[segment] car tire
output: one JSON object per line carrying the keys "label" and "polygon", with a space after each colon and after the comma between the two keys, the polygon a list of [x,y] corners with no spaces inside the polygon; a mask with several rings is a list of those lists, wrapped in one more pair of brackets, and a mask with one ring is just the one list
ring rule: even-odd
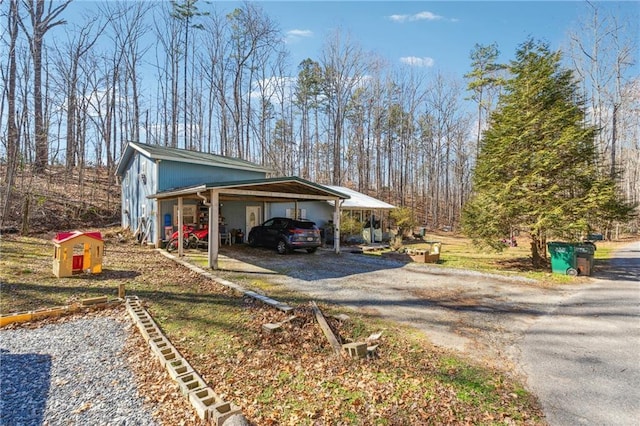
{"label": "car tire", "polygon": [[316,252],[317,251],[317,247],[312,247],[314,248],[308,248],[306,249],[307,253],[311,254]]}
{"label": "car tire", "polygon": [[257,243],[254,235],[249,235],[248,240],[248,244],[252,247],[256,247],[257,245]]}
{"label": "car tire", "polygon": [[285,241],[281,239],[282,240],[278,240],[276,248],[277,253],[282,255],[287,254],[288,250],[289,252],[287,245]]}

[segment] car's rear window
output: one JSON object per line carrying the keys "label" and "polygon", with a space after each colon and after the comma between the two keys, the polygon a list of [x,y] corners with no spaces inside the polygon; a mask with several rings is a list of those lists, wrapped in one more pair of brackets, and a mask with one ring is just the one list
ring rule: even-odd
{"label": "car's rear window", "polygon": [[297,228],[308,229],[313,229],[313,228],[315,225],[315,223],[310,221],[292,221],[292,225]]}

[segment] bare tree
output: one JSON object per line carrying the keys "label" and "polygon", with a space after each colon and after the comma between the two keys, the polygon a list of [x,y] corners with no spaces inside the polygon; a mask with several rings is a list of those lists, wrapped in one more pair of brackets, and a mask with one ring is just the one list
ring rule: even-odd
{"label": "bare tree", "polygon": [[331,129],[332,179],[333,184],[338,185],[342,183],[343,177],[342,162],[343,146],[343,130],[348,108],[355,89],[362,84],[369,68],[369,64],[365,53],[359,45],[351,40],[349,36],[337,29],[326,41],[321,54],[321,64],[324,74],[324,92],[327,111]]}
{"label": "bare tree", "polygon": [[[200,60],[207,89],[207,144],[207,152],[218,152],[224,156],[229,151],[228,141],[229,117],[230,106],[227,97],[227,89],[229,72],[227,70],[228,66],[229,46],[225,39],[228,21],[224,16],[214,13],[204,22],[203,41],[204,48],[200,55]],[[217,115],[217,132],[214,132],[214,119]],[[218,140],[217,150],[214,144]]]}
{"label": "bare tree", "polygon": [[638,16],[622,19],[614,14],[602,13],[596,3],[588,2],[590,16],[579,24],[579,28],[571,32],[569,51],[573,66],[583,86],[583,93],[589,104],[588,119],[596,128],[601,129],[598,136],[600,150],[606,162],[603,166],[608,167],[612,176],[617,174],[616,154],[619,149],[618,145],[620,116],[620,109],[623,102],[623,89],[631,77],[628,71],[635,61],[634,54],[638,50],[637,31],[637,22]]}
{"label": "bare tree", "polygon": [[[143,2],[135,2],[131,3],[123,2],[105,2],[102,7],[102,13],[108,17],[108,36],[113,42],[113,48],[109,68],[111,72],[104,76],[105,84],[109,87],[107,100],[109,106],[104,129],[104,140],[108,170],[112,170],[119,152],[127,140],[139,141],[141,124],[141,90],[139,86],[140,80],[138,68],[150,46],[141,45],[141,40],[145,33],[150,30],[145,18],[152,10],[150,4]],[[126,99],[124,103],[129,132],[121,136],[121,144],[116,143],[115,115],[117,98]],[[123,87],[119,97],[118,92],[119,87]]]}
{"label": "bare tree", "polygon": [[[13,189],[13,185],[20,145],[18,126],[18,119],[16,109],[16,98],[17,70],[16,53],[18,34],[18,0],[10,0],[9,11],[7,14],[7,27],[9,34],[9,40],[8,51],[9,57],[7,74],[2,69],[5,90],[3,92],[3,98],[7,98],[7,125],[6,142],[7,164],[5,175],[5,184],[6,191],[3,198],[1,226],[4,224],[4,219],[6,218],[9,205],[10,194]],[[0,118],[4,115],[0,109]]]}
{"label": "bare tree", "polygon": [[86,117],[78,112],[79,104],[83,103],[85,94],[79,91],[81,63],[85,56],[94,46],[104,28],[104,24],[99,24],[97,16],[93,16],[81,26],[77,25],[67,32],[68,40],[65,45],[57,44],[59,58],[57,71],[62,80],[63,91],[66,95],[65,103],[67,108],[66,127],[66,155],[65,159],[68,173],[72,172],[73,167],[79,163],[78,155],[85,140],[77,133],[78,127]]}
{"label": "bare tree", "polygon": [[251,115],[250,93],[253,87],[255,70],[258,63],[267,63],[262,56],[271,53],[278,54],[279,50],[274,47],[280,44],[279,31],[273,21],[256,5],[249,3],[245,3],[242,8],[235,9],[228,17],[230,23],[229,28],[230,57],[227,70],[231,73],[230,77],[233,103],[230,110],[232,119],[233,129],[232,137],[235,141],[234,154],[241,158],[245,158],[250,135],[249,128],[249,122]]}
{"label": "bare tree", "polygon": [[45,15],[45,0],[21,0],[30,18],[31,31],[29,31],[23,19],[19,18],[20,25],[29,41],[33,62],[33,87],[35,138],[35,153],[34,172],[42,173],[48,163],[48,127],[45,120],[43,100],[42,65],[42,58],[45,35],[48,31],[57,26],[66,24],[66,20],[56,19],[73,0],[65,0],[60,3],[49,0],[47,4],[47,9]]}
{"label": "bare tree", "polygon": [[170,16],[171,12],[163,2],[154,22],[154,31],[159,42],[156,52],[156,66],[158,71],[160,98],[161,105],[158,109],[163,128],[161,139],[165,145],[178,148],[180,107],[179,76],[180,65],[184,54],[180,48],[180,36],[181,26],[180,22]]}

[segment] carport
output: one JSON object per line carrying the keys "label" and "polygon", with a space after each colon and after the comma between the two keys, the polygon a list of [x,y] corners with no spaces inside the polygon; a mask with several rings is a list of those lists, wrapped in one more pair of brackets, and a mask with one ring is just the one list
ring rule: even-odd
{"label": "carport", "polygon": [[[376,219],[381,222],[383,212],[388,212],[396,207],[395,206],[346,187],[323,185],[333,191],[337,191],[349,196],[349,199],[342,202],[340,208],[343,211],[349,212],[352,215],[356,214],[362,220],[368,212],[369,218],[370,227],[363,230],[363,237],[369,243],[376,243],[374,224]],[[365,237],[368,232],[369,238]],[[380,228],[383,228],[382,223]],[[329,202],[333,205],[335,203]]]}
{"label": "carport", "polygon": [[[334,217],[335,228],[334,237],[334,246],[336,254],[340,252],[340,206],[342,201],[351,198],[340,192],[298,177],[280,177],[262,179],[225,182],[216,182],[181,188],[177,188],[159,192],[148,197],[157,200],[158,206],[156,213],[156,236],[160,235],[161,211],[160,205],[164,201],[177,200],[179,213],[183,211],[183,200],[188,199],[195,199],[201,201],[208,209],[208,266],[213,269],[218,269],[219,237],[219,227],[218,220],[220,203],[224,201],[258,201],[263,203],[293,201],[297,204],[294,212],[298,211],[297,205],[298,201],[333,201],[335,206]],[[182,214],[178,214],[178,256],[183,256],[183,224]],[[160,237],[156,241],[156,247],[160,247]]]}

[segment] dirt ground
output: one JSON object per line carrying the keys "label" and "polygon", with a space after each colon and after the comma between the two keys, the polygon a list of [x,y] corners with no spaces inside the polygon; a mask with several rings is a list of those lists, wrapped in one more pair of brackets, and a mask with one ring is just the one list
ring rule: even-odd
{"label": "dirt ground", "polygon": [[266,249],[246,248],[226,252],[229,257],[241,257],[245,262],[271,270],[272,274],[227,272],[223,275],[250,288],[258,280],[306,294],[315,300],[347,306],[365,313],[409,324],[425,333],[436,346],[461,352],[482,363],[517,373],[518,352],[516,343],[522,338],[525,330],[538,318],[554,309],[559,302],[571,294],[579,286],[569,285],[550,287],[525,278],[459,270],[430,264],[404,263],[373,256],[344,252],[338,255],[328,250],[321,250],[311,255],[301,252],[280,256]]}

